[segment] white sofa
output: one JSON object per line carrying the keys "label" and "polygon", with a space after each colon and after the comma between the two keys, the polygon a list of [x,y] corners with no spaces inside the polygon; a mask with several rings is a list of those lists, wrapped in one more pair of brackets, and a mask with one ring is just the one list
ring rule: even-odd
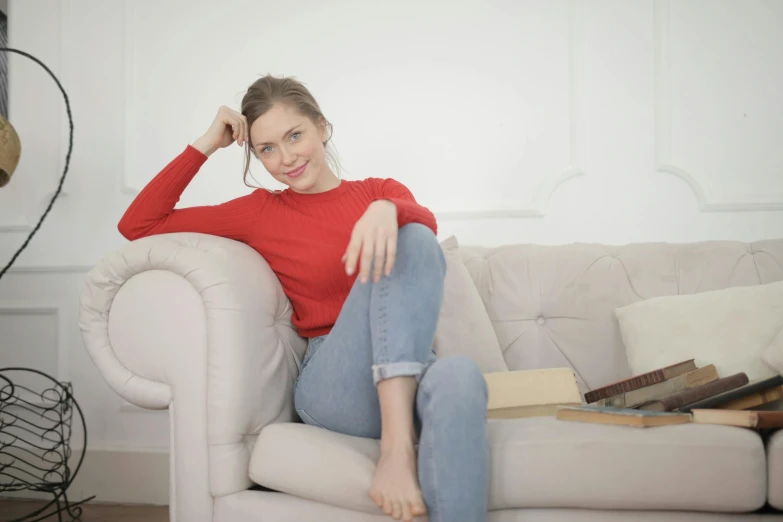
{"label": "white sofa", "polygon": [[[88,352],[113,391],[142,408],[169,409],[171,428],[171,520],[177,522],[388,521],[367,496],[378,450],[377,441],[339,435],[299,423],[293,408],[292,387],[306,345],[291,326],[291,306],[263,257],[242,243],[208,235],[180,233],[138,239],[109,254],[89,273],[81,298],[80,326]],[[629,367],[614,310],[644,298],[783,280],[783,241],[609,245],[577,244],[560,246],[510,245],[498,248],[458,247],[453,238],[443,243],[449,264],[444,309],[436,346],[440,355],[467,350],[485,371],[573,366],[583,392],[629,375]],[[754,430],[693,424],[644,429],[567,422],[549,418],[489,420],[491,455],[490,521],[615,521],[637,520],[700,521],[783,519],[783,482],[783,432],[776,432],[766,444]],[[471,335],[485,336],[489,327],[493,337],[481,346],[470,346]]]}

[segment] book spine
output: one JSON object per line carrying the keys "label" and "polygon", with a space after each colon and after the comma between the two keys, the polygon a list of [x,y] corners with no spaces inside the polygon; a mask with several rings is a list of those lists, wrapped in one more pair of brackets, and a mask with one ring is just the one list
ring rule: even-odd
{"label": "book spine", "polygon": [[745,385],[750,381],[744,371],[727,377],[721,378],[711,382],[689,389],[687,389],[660,400],[665,411],[670,411],[681,407]]}
{"label": "book spine", "polygon": [[752,411],[756,419],[756,423],[755,427],[760,429],[771,428],[783,428],[783,412],[775,411]]}
{"label": "book spine", "polygon": [[602,388],[590,391],[585,394],[585,402],[591,403],[617,395],[638,389],[647,386],[659,383],[665,380],[665,372],[661,369],[648,373],[630,378],[624,381]]}

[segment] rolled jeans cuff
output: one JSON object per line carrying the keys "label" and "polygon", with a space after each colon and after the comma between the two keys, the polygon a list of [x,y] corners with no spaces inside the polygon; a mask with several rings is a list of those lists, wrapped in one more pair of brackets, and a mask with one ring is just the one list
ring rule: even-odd
{"label": "rolled jeans cuff", "polygon": [[372,371],[374,384],[376,385],[382,380],[395,377],[410,376],[415,377],[417,382],[419,381],[426,365],[418,362],[396,362],[392,363],[372,365]]}

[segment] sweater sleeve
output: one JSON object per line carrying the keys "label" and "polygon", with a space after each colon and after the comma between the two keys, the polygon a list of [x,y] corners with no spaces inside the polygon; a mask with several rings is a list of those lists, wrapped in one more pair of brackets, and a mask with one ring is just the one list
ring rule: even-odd
{"label": "sweater sleeve", "polygon": [[425,207],[417,203],[414,197],[408,188],[401,183],[393,179],[388,178],[379,180],[379,191],[374,200],[388,200],[395,204],[397,211],[397,215],[398,225],[400,228],[410,223],[418,223],[429,227],[436,236],[438,232],[437,222],[433,213]]}
{"label": "sweater sleeve", "polygon": [[195,232],[220,236],[246,242],[254,229],[261,204],[258,195],[258,191],[217,205],[192,207],[181,209],[174,208],[188,185],[206,161],[207,157],[189,144],[184,151],[174,159],[147,184],[134,200],[124,214],[118,225],[119,232],[129,241],[152,235],[177,232]]}

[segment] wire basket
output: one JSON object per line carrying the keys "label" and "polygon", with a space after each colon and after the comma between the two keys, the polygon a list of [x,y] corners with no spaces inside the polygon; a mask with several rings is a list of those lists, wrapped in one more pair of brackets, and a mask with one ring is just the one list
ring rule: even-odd
{"label": "wire basket", "polygon": [[75,413],[83,434],[83,448],[87,448],[87,428],[81,409],[73,396],[71,384],[59,382],[50,376],[37,370],[25,368],[0,368],[0,495],[25,491],[45,494],[53,496],[45,505],[20,518],[16,518],[7,522],[34,522],[56,515],[58,520],[62,522],[64,513],[71,517],[65,520],[79,519],[82,512],[80,505],[91,500],[94,496],[75,503],[68,501],[67,492],[82,464],[86,452],[82,451],[75,468],[71,470],[71,437]]}

